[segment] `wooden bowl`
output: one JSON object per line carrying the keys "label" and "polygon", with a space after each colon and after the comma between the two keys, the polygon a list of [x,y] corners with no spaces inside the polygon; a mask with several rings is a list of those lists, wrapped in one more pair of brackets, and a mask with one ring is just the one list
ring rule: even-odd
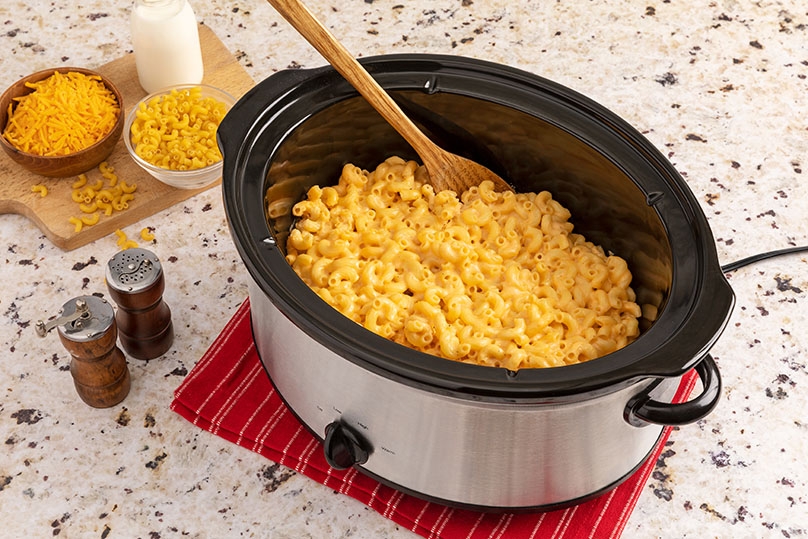
{"label": "wooden bowl", "polygon": [[[0,96],[0,144],[5,152],[12,160],[33,173],[50,177],[64,177],[75,176],[94,168],[110,155],[121,136],[125,120],[125,112],[121,93],[109,79],[97,72],[87,69],[75,67],[60,67],[40,71],[24,77],[13,84]],[[87,75],[99,76],[104,84],[115,96],[120,108],[119,115],[112,129],[103,138],[87,148],[74,153],[62,156],[42,156],[22,151],[15,147],[2,135],[8,120],[8,108],[14,98],[29,94],[34,91],[25,84],[41,81],[52,75],[56,71],[62,73],[77,72]]]}

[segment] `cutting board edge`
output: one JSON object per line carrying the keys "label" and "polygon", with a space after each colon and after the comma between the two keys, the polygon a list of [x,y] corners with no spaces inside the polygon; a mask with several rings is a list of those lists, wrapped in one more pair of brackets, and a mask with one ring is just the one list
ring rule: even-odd
{"label": "cutting board edge", "polygon": [[[38,195],[28,192],[31,186],[40,183],[55,191],[56,182],[72,182],[75,178],[53,178],[28,174],[15,192],[0,200],[0,214],[13,214],[23,216],[39,229],[37,230],[57,247],[65,251],[70,251],[88,244],[111,234],[116,230],[128,227],[172,206],[189,199],[207,190],[221,185],[221,178],[207,186],[192,190],[177,189],[158,182],[133,163],[138,177],[130,178],[137,183],[145,181],[150,185],[150,198],[141,203],[137,202],[124,212],[114,214],[110,217],[101,216],[101,221],[95,225],[85,227],[77,233],[65,214],[63,202],[50,212],[37,199]],[[201,22],[199,27],[203,48],[203,55],[206,59],[206,73],[203,83],[208,79],[221,80],[225,75],[229,85],[219,85],[231,93],[238,99],[256,83],[209,26]],[[145,94],[137,81],[133,53],[129,50],[120,57],[95,68],[99,72],[115,71],[130,84],[137,85],[137,92]],[[126,145],[120,140],[110,160],[128,158],[125,150],[119,150]],[[131,110],[134,103],[124,103],[126,111]],[[77,209],[75,217],[80,217],[81,213]],[[121,66],[128,67],[124,73]],[[42,217],[47,213],[49,220]],[[208,70],[208,64],[215,69]],[[91,178],[91,170],[86,174]]]}

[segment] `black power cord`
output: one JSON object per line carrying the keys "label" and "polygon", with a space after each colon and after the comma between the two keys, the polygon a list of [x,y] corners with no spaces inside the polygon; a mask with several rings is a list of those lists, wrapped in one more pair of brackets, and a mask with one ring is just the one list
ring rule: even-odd
{"label": "black power cord", "polygon": [[754,255],[725,265],[721,267],[722,271],[726,273],[733,271],[747,265],[771,258],[779,256],[801,252],[808,251],[808,245],[801,246],[770,251]]}

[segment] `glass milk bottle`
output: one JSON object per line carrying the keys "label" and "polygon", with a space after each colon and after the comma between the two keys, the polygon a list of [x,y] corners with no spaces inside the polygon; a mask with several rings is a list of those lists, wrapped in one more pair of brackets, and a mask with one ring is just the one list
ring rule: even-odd
{"label": "glass milk bottle", "polygon": [[203,65],[196,18],[192,8],[186,0],[135,0],[131,16],[131,29],[137,72],[141,86],[149,94],[161,88],[183,84],[199,84],[203,79]]}

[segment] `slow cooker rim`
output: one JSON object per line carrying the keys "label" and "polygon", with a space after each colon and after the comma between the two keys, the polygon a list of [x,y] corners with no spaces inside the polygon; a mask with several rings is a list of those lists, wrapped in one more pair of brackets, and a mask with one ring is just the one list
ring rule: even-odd
{"label": "slow cooker rim", "polygon": [[[245,168],[244,160],[249,158],[249,137],[244,136],[235,165],[225,150],[225,179],[223,186],[226,212],[237,241],[245,232],[250,245],[236,244],[252,277],[290,319],[318,341],[340,354],[377,371],[392,373],[437,389],[482,395],[495,395],[509,398],[529,395],[549,397],[612,389],[642,377],[679,375],[701,358],[697,354],[687,360],[681,372],[672,373],[659,366],[646,365],[640,370],[636,364],[645,360],[629,359],[634,345],[642,341],[645,335],[624,349],[587,363],[549,369],[524,369],[514,376],[506,370],[458,363],[428,355],[391,342],[359,326],[326,304],[300,280],[271,241],[272,234],[264,218],[262,228],[257,222],[247,225],[237,203],[247,201],[261,208],[260,214],[263,219],[263,196],[239,196],[238,186],[243,186]],[[587,112],[595,108],[599,117],[608,117],[611,126],[621,126],[649,155],[654,156],[677,182],[678,175],[652,145],[616,115],[574,91],[540,77],[509,67],[478,60],[452,56],[403,54],[362,59],[369,67],[380,66],[389,71],[399,61],[423,69],[423,64],[444,66],[461,73],[484,71],[487,78],[502,72],[509,78],[509,84],[530,82],[548,92],[561,92],[565,100],[575,102]],[[727,295],[720,285],[724,275],[711,270],[718,267],[716,252],[703,241],[697,261],[705,278],[716,287],[718,300]],[[284,99],[295,99],[289,93],[302,83],[325,75],[333,77],[328,66],[311,70],[296,70],[287,88],[277,84],[270,92],[277,99],[282,92]],[[706,231],[707,239],[712,239],[706,221],[686,187],[680,185],[696,217],[695,227]],[[723,328],[726,320],[716,324],[706,346],[711,346]],[[253,124],[248,130],[253,138],[264,129]],[[266,178],[271,156],[266,156],[262,178]],[[328,309],[312,309],[309,305],[320,301]],[[261,92],[262,82],[251,94]],[[353,338],[337,338],[336,333]],[[656,323],[646,334],[653,334]]]}

